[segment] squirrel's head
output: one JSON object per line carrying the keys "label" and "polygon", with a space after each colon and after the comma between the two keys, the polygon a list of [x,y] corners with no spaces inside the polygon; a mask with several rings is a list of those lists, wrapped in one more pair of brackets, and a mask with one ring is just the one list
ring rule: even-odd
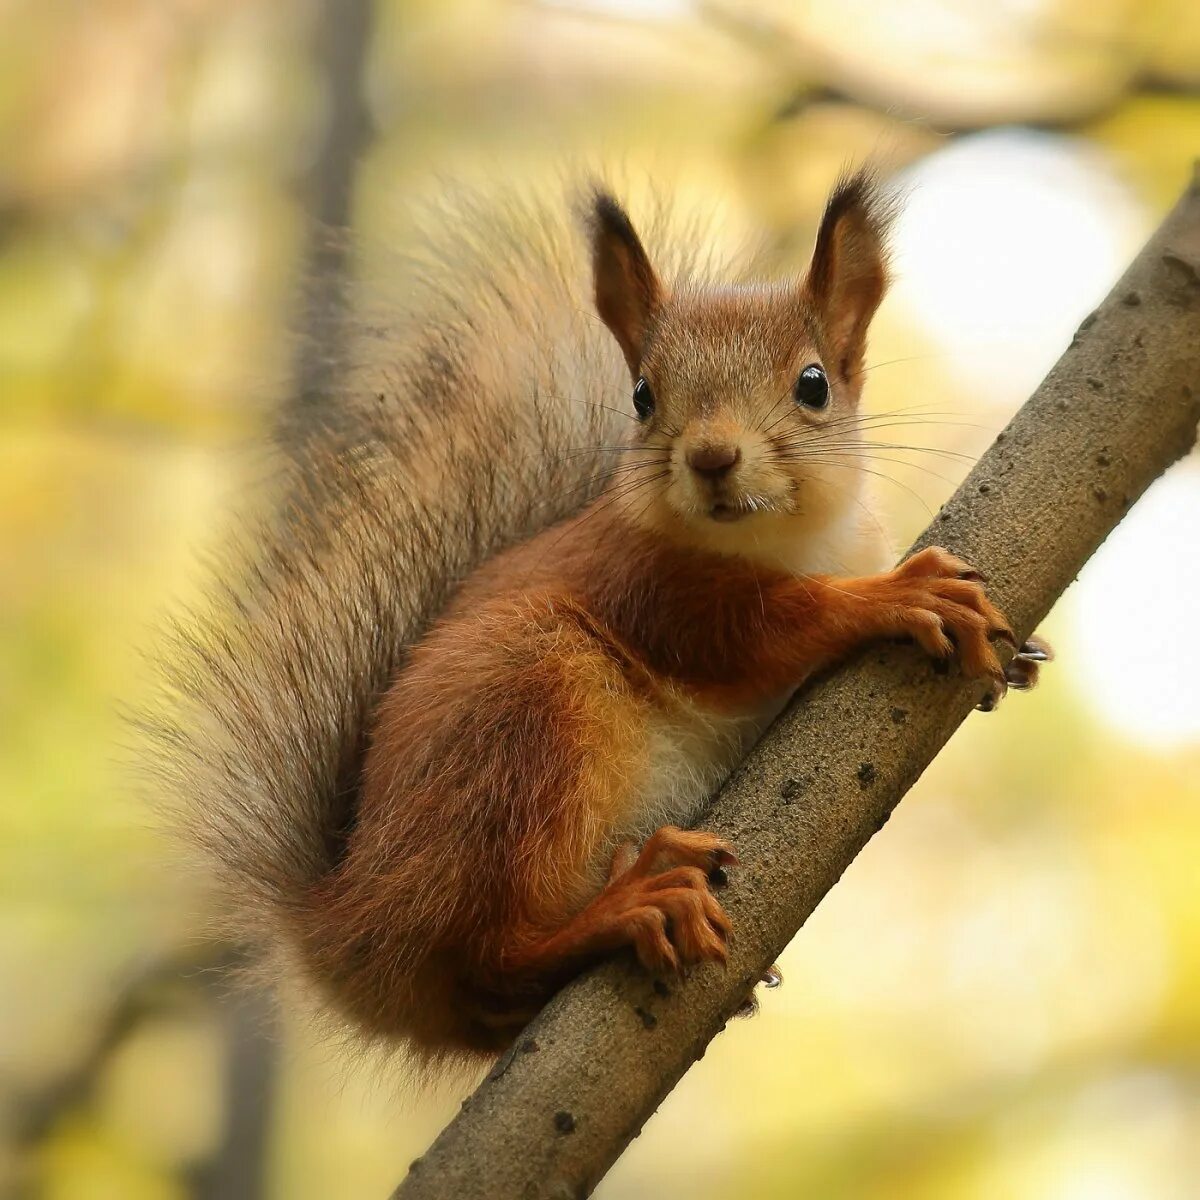
{"label": "squirrel's head", "polygon": [[888,286],[885,238],[891,209],[866,172],[843,179],[832,194],[821,222],[810,267],[802,280],[782,285],[668,288],[661,282],[629,218],[615,200],[601,192],[594,197],[591,229],[596,309],[624,353],[632,379],[632,409],[638,423],[629,454],[613,486],[631,498],[630,511],[649,522],[682,525],[704,536],[733,521],[757,524],[785,517],[824,515],[843,510],[859,487],[854,452],[867,328]]}

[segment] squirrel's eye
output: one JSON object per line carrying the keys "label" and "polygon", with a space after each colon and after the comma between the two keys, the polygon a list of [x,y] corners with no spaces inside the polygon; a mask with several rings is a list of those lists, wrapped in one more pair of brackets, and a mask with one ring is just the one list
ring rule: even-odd
{"label": "squirrel's eye", "polygon": [[639,378],[634,388],[633,395],[633,403],[638,419],[645,422],[655,410],[655,398],[649,385],[644,378]]}
{"label": "squirrel's eye", "polygon": [[829,400],[829,384],[824,370],[818,364],[809,364],[800,374],[794,386],[794,397],[797,403],[805,407],[818,410],[826,407]]}

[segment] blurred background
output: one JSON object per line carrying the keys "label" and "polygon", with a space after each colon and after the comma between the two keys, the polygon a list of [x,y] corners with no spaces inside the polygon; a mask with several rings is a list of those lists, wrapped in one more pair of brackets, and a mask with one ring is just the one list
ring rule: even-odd
{"label": "blurred background", "polygon": [[[613,156],[676,195],[722,210],[728,236],[759,235],[782,254],[806,251],[825,192],[841,166],[873,155],[909,197],[897,231],[897,282],[872,339],[869,406],[934,414],[879,471],[901,541],[916,533],[1064,347],[1181,190],[1200,147],[1200,6],[1193,0],[530,0],[0,0],[0,1194],[71,1200],[383,1198],[455,1110],[462,1091],[410,1097],[377,1065],[352,1061],[226,978],[230,952],[207,939],[205,907],[156,834],[123,769],[121,709],[146,693],[138,649],[168,603],[190,594],[238,491],[235,449],[312,390],[321,362],[287,336],[352,268],[336,242],[311,235],[313,217],[384,244],[395,203],[440,173],[555,182],[565,162]],[[599,1189],[600,1197],[1167,1200],[1200,1195],[1200,646],[1194,627],[1200,575],[1200,470],[1193,458],[1156,485],[1087,569],[1045,627],[1061,656],[1037,692],[968,722],[791,946],[759,1018],[731,1027],[679,1086]]]}

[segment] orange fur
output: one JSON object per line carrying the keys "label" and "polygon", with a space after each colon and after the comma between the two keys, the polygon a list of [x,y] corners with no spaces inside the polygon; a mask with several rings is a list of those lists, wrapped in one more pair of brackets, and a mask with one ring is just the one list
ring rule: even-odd
{"label": "orange fur", "polygon": [[[372,723],[360,799],[339,860],[294,908],[294,931],[311,975],[341,1008],[371,1031],[404,1038],[429,1056],[500,1049],[552,990],[596,956],[628,945],[651,970],[723,958],[730,924],[707,883],[710,868],[732,861],[732,849],[710,835],[676,829],[696,816],[696,806],[795,687],[871,638],[909,636],[939,657],[958,647],[965,671],[1004,681],[990,638],[1012,635],[967,565],[941,549],[924,550],[897,569],[864,575],[843,564],[881,560],[880,546],[857,519],[862,504],[856,479],[832,470],[842,449],[853,453],[865,331],[884,289],[883,219],[867,180],[846,182],[829,204],[809,278],[796,286],[670,292],[660,284],[629,221],[613,200],[600,196],[592,229],[596,303],[637,380],[654,394],[604,493],[580,514],[493,558],[468,577],[382,697]],[[805,407],[791,392],[799,373],[815,364],[828,373],[828,404]],[[645,841],[631,865],[625,847]]]}
{"label": "orange fur", "polygon": [[636,823],[630,810],[648,750],[645,729],[653,709],[670,706],[678,693],[720,712],[753,711],[872,637],[912,635],[936,655],[951,652],[942,629],[954,632],[970,670],[1000,672],[987,638],[1008,630],[963,563],[940,551],[925,551],[894,572],[857,579],[800,578],[670,543],[630,523],[602,499],[575,519],[494,560],[464,585],[451,609],[419,646],[379,709],[358,816],[343,863],[321,885],[313,907],[322,918],[308,936],[309,951],[327,964],[343,964],[337,980],[357,1016],[431,1048],[496,1049],[551,990],[590,958],[628,943],[653,967],[722,956],[727,926],[697,867],[714,864],[722,847],[713,842],[671,859],[675,872],[601,884],[616,849]]}

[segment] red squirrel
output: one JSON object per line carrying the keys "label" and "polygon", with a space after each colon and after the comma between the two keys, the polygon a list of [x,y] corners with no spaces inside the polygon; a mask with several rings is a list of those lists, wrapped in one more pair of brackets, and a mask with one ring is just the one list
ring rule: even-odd
{"label": "red squirrel", "polygon": [[[856,464],[863,444],[859,408],[868,327],[886,290],[889,204],[868,172],[842,179],[827,204],[806,275],[771,285],[714,284],[684,270],[667,282],[623,208],[602,189],[590,196],[584,229],[593,316],[577,300],[578,277],[560,264],[531,283],[532,263],[572,261],[565,241],[541,231],[538,247],[507,239],[518,269],[495,281],[483,240],[468,253],[476,283],[457,292],[432,281],[392,375],[413,407],[403,419],[385,401],[352,437],[331,423],[296,448],[284,519],[261,535],[269,544],[217,616],[184,637],[189,655],[175,682],[191,715],[167,723],[170,773],[192,793],[190,826],[243,898],[247,927],[358,1028],[406,1045],[423,1061],[498,1053],[556,988],[597,958],[628,948],[653,973],[724,960],[731,929],[709,875],[736,863],[735,848],[692,825],[725,775],[802,683],[871,639],[908,638],[984,681],[991,700],[1007,685],[993,642],[1014,636],[972,567],[942,548],[924,549],[895,568]],[[569,454],[581,452],[604,485],[582,508],[545,527],[543,501]],[[1041,652],[1028,646],[1010,678],[1029,684]],[[611,413],[586,427],[572,401]],[[540,456],[540,475],[519,465]]]}

